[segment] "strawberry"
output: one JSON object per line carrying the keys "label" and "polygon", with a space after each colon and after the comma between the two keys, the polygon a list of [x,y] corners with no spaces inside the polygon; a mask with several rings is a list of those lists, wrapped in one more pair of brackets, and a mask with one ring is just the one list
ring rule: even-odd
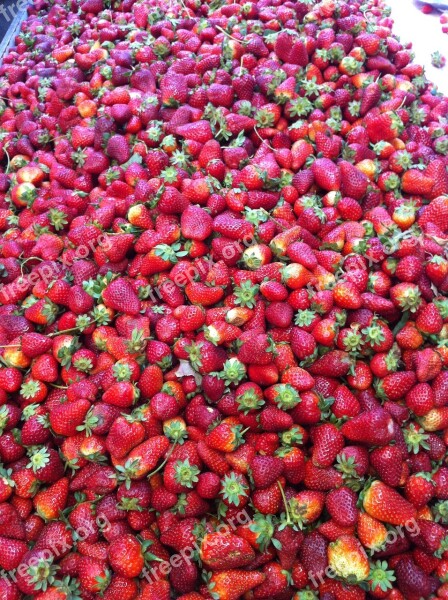
{"label": "strawberry", "polygon": [[129,534],[115,538],[111,543],[108,550],[108,559],[110,564],[116,573],[124,577],[130,578],[138,576],[142,571],[144,564],[144,548],[137,539],[137,538]]}
{"label": "strawberry", "polygon": [[401,372],[393,373],[386,375],[383,379],[379,381],[376,389],[378,396],[392,400],[397,400],[406,395],[406,393],[410,391],[416,381],[415,373],[411,371],[403,371]]}
{"label": "strawberry", "polygon": [[160,459],[168,449],[169,443],[166,437],[157,435],[152,438],[143,442],[134,448],[127,456],[123,466],[117,465],[119,473],[119,477],[126,481],[133,479],[139,479],[148,474],[156,466]]}
{"label": "strawberry", "polygon": [[395,570],[397,579],[397,583],[400,591],[411,598],[416,596],[417,594],[430,595],[437,586],[438,585],[434,578],[427,575],[416,565],[412,559],[408,557],[403,557],[398,563]]}
{"label": "strawberry", "polygon": [[370,116],[366,120],[366,128],[370,141],[374,144],[381,141],[389,141],[395,139],[400,133],[403,128],[403,123],[397,114],[392,112],[386,112]]}
{"label": "strawberry", "polygon": [[93,559],[83,556],[79,562],[78,572],[81,588],[87,592],[96,593],[104,592],[108,586],[110,581],[110,572],[107,567],[105,562],[97,559]]}
{"label": "strawberry", "polygon": [[327,495],[326,502],[326,508],[333,519],[342,527],[350,527],[356,524],[358,519],[357,498],[355,493],[347,487],[340,487],[339,489],[333,490]]}
{"label": "strawberry", "polygon": [[208,583],[208,588],[212,594],[216,594],[221,600],[237,600],[242,595],[258,586],[264,581],[266,577],[263,573],[256,571],[251,572],[235,569],[231,569],[214,573],[211,577]]}
{"label": "strawberry", "polygon": [[416,169],[410,169],[404,173],[401,180],[401,184],[403,191],[409,194],[417,194],[425,196],[431,193],[433,185],[433,180],[422,172]]}
{"label": "strawberry", "polygon": [[444,197],[440,196],[432,200],[425,208],[419,220],[419,224],[423,226],[429,223],[436,225],[442,229],[442,230],[446,230],[446,225],[448,213],[448,206]]}
{"label": "strawberry", "polygon": [[70,436],[74,435],[78,429],[83,423],[86,416],[91,406],[90,401],[83,399],[72,402],[67,402],[60,405],[51,410],[49,417],[50,426],[55,433],[59,435]]}
{"label": "strawberry", "polygon": [[120,165],[125,163],[131,158],[131,153],[127,139],[121,135],[114,135],[109,138],[107,145],[107,154],[112,158],[116,160]]}
{"label": "strawberry", "polygon": [[357,533],[360,540],[364,547],[370,549],[381,549],[385,542],[387,537],[387,528],[382,522],[370,516],[368,513],[360,512],[357,525]]}
{"label": "strawberry", "polygon": [[122,278],[118,278],[110,282],[102,293],[104,302],[107,306],[113,309],[126,314],[135,315],[139,313],[140,309],[140,302],[131,285],[128,281]]}
{"label": "strawberry", "polygon": [[339,168],[330,160],[326,158],[318,158],[313,163],[311,169],[317,185],[326,191],[339,190],[341,183],[341,174]]}
{"label": "strawberry", "polygon": [[328,557],[327,552],[328,544],[324,537],[317,531],[313,531],[310,535],[306,536],[299,552],[299,558],[306,572],[314,574],[320,578],[324,573],[328,566]]}
{"label": "strawberry", "polygon": [[51,350],[53,342],[51,339],[46,336],[33,332],[23,334],[21,341],[21,348],[23,353],[30,358],[34,358]]}
{"label": "strawberry", "polygon": [[201,561],[209,568],[213,570],[222,570],[240,568],[245,566],[251,563],[255,556],[254,552],[250,545],[246,540],[231,533],[215,532],[217,533],[209,533],[205,535],[201,542],[200,555]]}
{"label": "strawberry", "polygon": [[392,487],[396,487],[400,484],[403,472],[402,455],[400,450],[395,446],[382,446],[384,447],[374,449],[370,456],[370,461],[381,480],[388,485]]}
{"label": "strawberry", "polygon": [[106,447],[111,455],[119,459],[125,457],[132,449],[143,441],[145,437],[145,430],[142,424],[129,418],[120,416],[113,423],[108,433],[106,440]]}
{"label": "strawberry", "polygon": [[25,542],[8,538],[2,537],[1,536],[2,548],[0,555],[0,564],[3,569],[10,571],[18,567],[22,559],[26,554],[28,550],[27,545]]}
{"label": "strawberry", "polygon": [[338,576],[351,582],[359,582],[365,580],[368,576],[370,572],[370,565],[366,554],[361,544],[354,536],[346,535],[342,535],[334,542],[329,544],[328,551],[328,556],[329,566],[336,572]]}
{"label": "strawberry", "polygon": [[323,467],[328,467],[332,465],[336,457],[343,448],[344,446],[344,437],[340,431],[332,424],[324,424],[317,427],[313,432],[312,438],[314,443],[312,455],[312,459],[316,466]]}
{"label": "strawberry", "polygon": [[374,481],[366,491],[363,500],[363,508],[370,516],[380,521],[397,525],[403,524],[415,517],[416,512],[414,507],[406,500],[394,489],[379,481]]}
{"label": "strawberry", "polygon": [[265,488],[276,482],[283,472],[283,463],[280,458],[272,456],[255,456],[250,465],[251,475],[256,488]]}
{"label": "strawberry", "polygon": [[320,375],[332,377],[337,377],[345,375],[348,371],[350,366],[350,359],[348,353],[338,350],[332,350],[316,360],[309,369],[312,375]]}
{"label": "strawberry", "polygon": [[[341,191],[344,195],[359,201],[363,198],[367,190],[369,181],[367,176],[357,167],[346,161],[342,161],[339,163],[341,175]],[[340,204],[338,206],[339,210],[342,208]]]}
{"label": "strawberry", "polygon": [[58,518],[60,514],[66,507],[68,495],[69,482],[67,478],[62,478],[45,490],[39,491],[32,501],[37,512],[45,521]]}
{"label": "strawberry", "polygon": [[437,351],[430,348],[423,349],[425,350],[418,351],[415,357],[416,369],[416,374],[418,382],[426,382],[432,380],[438,375],[442,368],[442,359],[440,355]]}
{"label": "strawberry", "polygon": [[381,445],[386,444],[392,440],[394,435],[393,421],[388,412],[380,408],[376,408],[371,410],[364,411],[342,425],[341,432],[347,439],[370,445]]}
{"label": "strawberry", "polygon": [[199,142],[203,144],[212,139],[213,139],[213,136],[209,122],[204,120],[199,120],[194,123],[190,123],[183,125],[178,126],[176,129],[176,134],[181,136],[188,140],[191,140]]}

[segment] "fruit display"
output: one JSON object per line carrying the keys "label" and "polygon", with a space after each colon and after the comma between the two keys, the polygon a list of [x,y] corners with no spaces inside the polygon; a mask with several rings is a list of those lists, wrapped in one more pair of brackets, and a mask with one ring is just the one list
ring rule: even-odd
{"label": "fruit display", "polygon": [[393,24],[383,0],[210,0],[35,0],[0,68],[0,600],[424,600],[448,598],[448,102],[425,77],[424,68],[412,62],[412,50],[393,36]]}

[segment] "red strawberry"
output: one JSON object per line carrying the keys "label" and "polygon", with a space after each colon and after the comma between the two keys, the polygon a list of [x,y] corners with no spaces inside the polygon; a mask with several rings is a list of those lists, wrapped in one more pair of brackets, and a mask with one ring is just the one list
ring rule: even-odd
{"label": "red strawberry", "polygon": [[1,536],[0,566],[7,571],[11,571],[18,567],[28,550],[27,544],[23,541],[2,537]]}
{"label": "red strawberry", "polygon": [[379,477],[383,482],[392,487],[397,487],[402,479],[403,469],[402,454],[399,448],[395,446],[382,446],[384,447],[374,449],[370,456],[370,461],[377,473]]}
{"label": "red strawberry", "polygon": [[121,165],[125,163],[129,160],[131,156],[131,152],[128,141],[124,136],[120,135],[112,135],[109,139],[107,143],[107,154],[112,158],[116,160]]}
{"label": "red strawberry", "polygon": [[40,491],[33,499],[33,503],[38,513],[45,521],[58,518],[61,512],[66,508],[68,495],[69,482],[67,478],[62,478],[45,490]]}
{"label": "red strawberry", "polygon": [[347,161],[341,161],[339,164],[341,175],[341,192],[346,196],[348,196],[357,200],[361,200],[366,193],[369,181],[366,175],[359,169]]}
{"label": "red strawberry", "polygon": [[415,508],[394,489],[379,481],[374,481],[365,492],[363,499],[363,506],[366,512],[371,516],[380,521],[397,525],[402,525],[414,518],[416,513]]}
{"label": "red strawberry", "polygon": [[385,112],[370,116],[365,119],[366,123],[366,128],[369,138],[372,143],[376,143],[382,141],[387,141],[392,140],[398,136],[403,128],[403,123],[396,113],[389,112]]}
{"label": "red strawberry", "polygon": [[349,354],[343,351],[337,350],[331,350],[331,351],[319,358],[310,366],[309,370],[314,375],[320,375],[332,377],[339,377],[345,375],[349,370],[350,366],[350,362]]}
{"label": "red strawberry", "polygon": [[214,571],[217,570],[241,568],[251,563],[255,557],[255,553],[247,541],[240,537],[231,533],[216,532],[206,534],[202,540],[200,551],[200,559],[206,566]]}
{"label": "red strawberry", "polygon": [[339,190],[341,185],[341,172],[337,165],[332,161],[326,158],[318,158],[313,163],[311,169],[317,184],[326,191]]}
{"label": "red strawberry", "polygon": [[212,229],[212,219],[208,213],[203,208],[195,206],[190,206],[182,213],[181,220],[181,228],[183,236],[188,239],[203,240],[210,236]]}
{"label": "red strawberry", "polygon": [[142,424],[129,418],[119,416],[114,422],[108,433],[106,440],[106,446],[111,455],[117,458],[122,458],[128,454],[132,449],[143,441],[145,437],[145,430]]}
{"label": "red strawberry", "polygon": [[398,563],[396,567],[397,584],[404,597],[415,598],[419,595],[424,597],[429,596],[437,589],[438,583],[436,579],[425,574],[420,567],[418,567],[410,557],[403,557]]}
{"label": "red strawberry", "polygon": [[145,544],[140,543],[135,536],[129,534],[115,538],[111,543],[108,549],[108,559],[111,566],[117,574],[130,579],[139,575],[144,567],[145,559],[144,555],[145,549]]}
{"label": "red strawberry", "polygon": [[102,294],[104,302],[107,306],[113,309],[126,314],[135,315],[140,312],[140,302],[131,285],[128,281],[122,278],[118,278],[110,282],[104,290]]}
{"label": "red strawberry", "polygon": [[73,402],[66,402],[56,407],[50,412],[49,419],[50,426],[57,435],[71,436],[75,435],[79,428],[83,423],[89,409],[91,405],[89,401],[84,399],[80,399]]}
{"label": "red strawberry", "polygon": [[332,465],[337,456],[344,446],[344,437],[340,431],[333,425],[331,423],[320,425],[314,429],[312,436],[313,442],[312,461],[319,467],[328,467]]}
{"label": "red strawberry", "polygon": [[350,527],[356,524],[359,512],[357,508],[357,497],[354,491],[346,487],[341,487],[337,489],[330,491],[326,499],[326,507],[332,518],[342,527]]}
{"label": "red strawberry", "polygon": [[273,456],[255,456],[250,465],[250,469],[254,484],[256,488],[265,488],[276,482],[283,472],[283,463],[281,459]]}
{"label": "red strawberry", "polygon": [[211,593],[215,594],[222,600],[236,600],[246,593],[260,585],[265,580],[266,575],[258,571],[251,572],[235,569],[231,569],[217,572],[213,574],[209,581],[208,586]]}
{"label": "red strawberry", "polygon": [[181,136],[187,139],[199,142],[204,144],[206,142],[213,139],[213,134],[209,122],[204,120],[199,120],[194,123],[184,124],[186,125],[181,125],[176,128],[176,134]]}
{"label": "red strawberry", "polygon": [[354,417],[342,425],[341,432],[347,439],[369,445],[382,445],[386,444],[392,440],[394,436],[393,420],[388,412],[381,408],[365,411]]}

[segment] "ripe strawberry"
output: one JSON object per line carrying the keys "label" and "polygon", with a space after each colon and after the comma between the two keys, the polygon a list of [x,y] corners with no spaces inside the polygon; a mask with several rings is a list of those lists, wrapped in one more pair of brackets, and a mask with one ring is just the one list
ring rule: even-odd
{"label": "ripe strawberry", "polygon": [[111,455],[119,459],[125,457],[132,449],[143,441],[145,437],[145,430],[142,424],[137,421],[133,421],[132,418],[119,416],[113,423],[108,433],[106,440],[106,447]]}
{"label": "ripe strawberry", "polygon": [[106,562],[88,557],[82,557],[79,562],[78,572],[81,588],[87,592],[96,593],[101,593],[105,591],[109,584],[111,575],[109,570],[106,565]]}
{"label": "ripe strawberry", "polygon": [[23,541],[11,539],[12,538],[1,537],[0,565],[4,570],[10,571],[18,567],[28,550],[27,544]]}
{"label": "ripe strawberry", "polygon": [[39,491],[33,499],[33,504],[38,514],[46,521],[53,519],[57,519],[62,511],[66,508],[68,496],[69,482],[67,478],[62,478],[45,490]]}
{"label": "ripe strawberry", "polygon": [[403,128],[403,124],[398,115],[392,112],[386,112],[369,116],[366,120],[366,128],[370,141],[374,144],[383,141],[389,141],[395,139],[401,132]]}
{"label": "ripe strawberry", "polygon": [[410,371],[401,371],[403,372],[391,373],[378,382],[376,389],[377,393],[380,397],[386,398],[390,400],[397,400],[405,396],[413,386],[416,380],[415,372]]}
{"label": "ripe strawberry", "polygon": [[276,482],[282,474],[284,468],[282,460],[280,458],[272,456],[255,456],[250,465],[250,470],[253,481],[256,488],[265,488]]}
{"label": "ripe strawberry", "polygon": [[436,377],[440,373],[443,364],[442,359],[439,353],[431,348],[427,348],[417,352],[415,356],[416,370],[416,375],[419,382],[425,382],[430,381]]}
{"label": "ripe strawberry", "polygon": [[380,408],[364,411],[342,425],[341,433],[349,440],[372,445],[382,445],[386,444],[392,440],[394,436],[393,420],[387,411]]}
{"label": "ripe strawberry", "polygon": [[289,579],[287,573],[278,562],[270,562],[263,567],[263,573],[266,577],[265,581],[254,590],[254,598],[274,597],[280,593],[288,592],[289,588]]}
{"label": "ripe strawberry", "polygon": [[404,192],[410,194],[417,194],[425,196],[431,193],[433,186],[433,180],[422,172],[416,169],[410,169],[402,175],[401,185]]}
{"label": "ripe strawberry", "polygon": [[213,134],[209,122],[204,120],[199,120],[194,123],[190,123],[183,125],[178,126],[176,129],[176,134],[181,136],[188,140],[191,140],[199,142],[203,144],[208,141],[213,139]]}
{"label": "ripe strawberry", "polygon": [[106,149],[108,156],[116,160],[121,165],[125,163],[129,160],[131,156],[131,152],[128,141],[124,136],[120,135],[113,135],[108,140]]}
{"label": "ripe strawberry", "polygon": [[438,334],[441,330],[443,326],[443,321],[441,317],[440,312],[435,304],[429,303],[423,307],[419,312],[416,319],[416,325],[419,330],[423,333],[427,335]]}
{"label": "ripe strawberry", "polygon": [[415,508],[394,489],[379,481],[374,481],[365,492],[363,499],[363,508],[370,516],[380,521],[397,525],[404,524],[415,517],[416,513]]}
{"label": "ripe strawberry", "polygon": [[317,184],[326,191],[339,190],[341,183],[341,174],[339,168],[330,160],[326,158],[318,158],[313,163],[311,169]]}
{"label": "ripe strawberry", "polygon": [[68,437],[76,434],[83,422],[91,406],[90,401],[83,399],[72,402],[66,402],[56,407],[50,411],[49,418],[49,423],[52,430],[58,435],[62,435]]}
{"label": "ripe strawberry", "polygon": [[163,436],[157,435],[150,439],[141,443],[132,450],[127,456],[123,466],[119,465],[119,477],[126,481],[140,479],[146,475],[155,468],[160,459],[163,457],[169,446],[169,442],[167,438]]}
{"label": "ripe strawberry", "polygon": [[30,358],[34,358],[51,350],[53,342],[52,339],[38,333],[30,332],[23,335],[21,339],[21,348],[23,353]]}
{"label": "ripe strawberry", "polygon": [[408,501],[409,501],[418,509],[423,508],[432,498],[434,494],[434,485],[429,474],[425,473],[414,473],[407,479],[405,486],[405,495]]}
{"label": "ripe strawberry", "polygon": [[403,471],[402,455],[400,449],[395,446],[382,446],[384,447],[374,449],[370,456],[371,465],[373,466],[379,477],[383,482],[392,487],[397,487],[401,482]]}
{"label": "ripe strawberry", "polygon": [[369,181],[367,176],[357,167],[346,161],[340,161],[341,183],[341,190],[342,194],[359,201],[364,197],[367,191]]}
{"label": "ripe strawberry", "polygon": [[117,574],[130,579],[139,575],[143,568],[145,559],[144,556],[144,549],[145,545],[140,543],[133,535],[128,534],[115,538],[111,543],[108,549],[108,559],[111,566]]}
{"label": "ripe strawberry", "polygon": [[123,408],[128,408],[133,405],[138,397],[138,391],[130,381],[119,381],[112,384],[103,394],[102,399],[104,403]]}
{"label": "ripe strawberry", "polygon": [[342,527],[350,527],[356,524],[358,519],[357,498],[356,493],[347,487],[340,487],[339,489],[333,490],[327,495],[326,502],[326,507],[331,517]]}
{"label": "ripe strawberry", "polygon": [[328,467],[332,465],[336,457],[343,448],[344,446],[344,437],[340,431],[333,425],[329,423],[321,425],[315,428],[312,435],[313,442],[312,461],[319,467]]}
{"label": "ripe strawberry", "polygon": [[207,533],[202,540],[200,551],[200,559],[207,567],[213,570],[217,570],[241,568],[249,564],[253,561],[255,554],[249,543],[242,538],[232,533],[227,533],[218,532],[214,533]]}
{"label": "ripe strawberry", "polygon": [[249,572],[236,569],[230,569],[217,572],[212,575],[208,583],[208,588],[211,593],[215,594],[222,600],[236,600],[246,593],[260,585],[265,580],[266,575],[258,571]]}
{"label": "ripe strawberry", "polygon": [[126,314],[135,315],[140,312],[140,302],[131,285],[128,281],[122,278],[119,278],[112,281],[107,285],[102,294],[104,302],[107,306],[113,309]]}
{"label": "ripe strawberry", "polygon": [[421,568],[416,565],[412,559],[408,557],[404,557],[398,562],[395,570],[397,578],[397,582],[399,589],[405,597],[414,597],[418,594],[425,596],[429,595],[437,588],[438,582],[434,579],[424,573]]}

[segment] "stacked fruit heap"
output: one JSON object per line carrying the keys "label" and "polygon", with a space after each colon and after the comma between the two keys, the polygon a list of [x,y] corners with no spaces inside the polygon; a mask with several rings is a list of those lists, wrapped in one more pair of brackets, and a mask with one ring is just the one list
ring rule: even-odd
{"label": "stacked fruit heap", "polygon": [[129,600],[210,599],[335,600],[448,598],[448,259],[448,102],[426,81],[422,67],[412,64],[412,52],[393,37],[386,7],[378,0],[222,1],[36,0],[0,71],[0,283],[0,556],[2,600]]}

